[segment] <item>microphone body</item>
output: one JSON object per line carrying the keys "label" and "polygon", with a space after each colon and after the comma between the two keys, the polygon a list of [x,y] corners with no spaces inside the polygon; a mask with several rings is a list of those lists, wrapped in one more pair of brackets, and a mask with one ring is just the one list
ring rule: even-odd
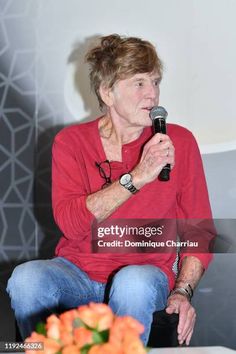
{"label": "microphone body", "polygon": [[[166,110],[162,107],[160,106],[157,106],[153,107],[150,113],[150,118],[152,119],[153,125],[153,130],[154,134],[158,133],[167,134],[166,123],[166,118],[168,114]],[[160,181],[169,181],[170,177],[170,171],[171,169],[170,164],[167,164],[162,170],[159,175],[158,177]]]}

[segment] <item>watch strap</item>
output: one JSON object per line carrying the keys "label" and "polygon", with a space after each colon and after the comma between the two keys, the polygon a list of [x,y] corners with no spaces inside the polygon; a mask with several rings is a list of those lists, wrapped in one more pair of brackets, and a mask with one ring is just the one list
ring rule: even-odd
{"label": "watch strap", "polygon": [[127,187],[127,191],[128,190],[133,194],[137,193],[139,191],[132,183],[131,186]]}

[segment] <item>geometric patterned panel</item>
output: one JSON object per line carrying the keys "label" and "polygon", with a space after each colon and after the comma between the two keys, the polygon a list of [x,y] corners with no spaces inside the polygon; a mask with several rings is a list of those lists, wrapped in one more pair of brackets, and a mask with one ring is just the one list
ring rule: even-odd
{"label": "geometric patterned panel", "polygon": [[30,16],[29,9],[30,2],[25,2],[24,7],[18,5],[16,1],[3,1],[1,7],[1,15],[0,29],[1,41],[0,52],[1,76],[0,86],[1,90],[0,103],[0,192],[1,203],[0,226],[1,237],[0,261],[21,260],[35,257],[37,250],[35,240],[35,219],[33,213],[33,207],[34,149],[32,149],[35,139],[35,130],[34,117],[36,100],[35,80],[33,76],[35,59],[35,44],[33,31],[28,37],[28,42],[24,42],[24,46],[19,47],[23,39],[17,34],[21,31],[30,30],[29,21]]}
{"label": "geometric patterned panel", "polygon": [[[50,174],[51,162],[51,145],[57,128],[52,126],[60,119],[57,111],[62,108],[57,106],[56,111],[48,93],[45,89],[43,95],[38,93],[39,79],[47,77],[46,68],[41,65],[42,59],[38,52],[38,44],[35,23],[40,2],[31,0],[9,0],[0,2],[0,100],[0,233],[0,262],[18,261],[30,259],[37,257],[52,255],[59,233],[54,223],[51,210],[51,178]],[[39,73],[39,67],[46,70]]]}

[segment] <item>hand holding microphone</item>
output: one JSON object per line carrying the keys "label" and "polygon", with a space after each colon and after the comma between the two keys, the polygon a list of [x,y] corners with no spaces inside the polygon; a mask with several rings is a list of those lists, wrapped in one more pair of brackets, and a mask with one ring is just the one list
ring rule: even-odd
{"label": "hand holding microphone", "polygon": [[[167,133],[166,128],[166,118],[168,114],[164,107],[159,106],[155,106],[151,109],[150,113],[150,117],[153,123],[153,128],[154,134],[159,133],[165,134]],[[171,168],[170,164],[166,164],[166,165],[162,170],[159,175],[159,180],[164,181],[168,181],[170,178],[170,172]]]}
{"label": "hand holding microphone", "polygon": [[163,107],[159,107],[155,106],[151,111],[150,116],[153,122],[153,126],[154,134],[148,142],[144,145],[141,158],[138,164],[132,172],[134,179],[134,183],[137,188],[140,189],[146,184],[151,182],[158,178],[162,181],[168,181],[170,177],[169,173],[171,169],[174,165],[175,155],[174,151],[174,147],[170,138],[166,133],[165,119],[167,115],[167,113]]}

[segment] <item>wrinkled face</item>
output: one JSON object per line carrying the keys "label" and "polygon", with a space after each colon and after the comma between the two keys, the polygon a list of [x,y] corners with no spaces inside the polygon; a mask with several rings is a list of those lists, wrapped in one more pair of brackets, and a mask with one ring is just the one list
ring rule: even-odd
{"label": "wrinkled face", "polygon": [[129,78],[116,82],[109,95],[110,100],[108,105],[112,116],[120,118],[126,125],[141,126],[150,126],[152,123],[149,114],[153,106],[158,105],[159,101],[159,95],[160,91],[159,87],[161,79],[159,73],[140,73],[133,76]]}

